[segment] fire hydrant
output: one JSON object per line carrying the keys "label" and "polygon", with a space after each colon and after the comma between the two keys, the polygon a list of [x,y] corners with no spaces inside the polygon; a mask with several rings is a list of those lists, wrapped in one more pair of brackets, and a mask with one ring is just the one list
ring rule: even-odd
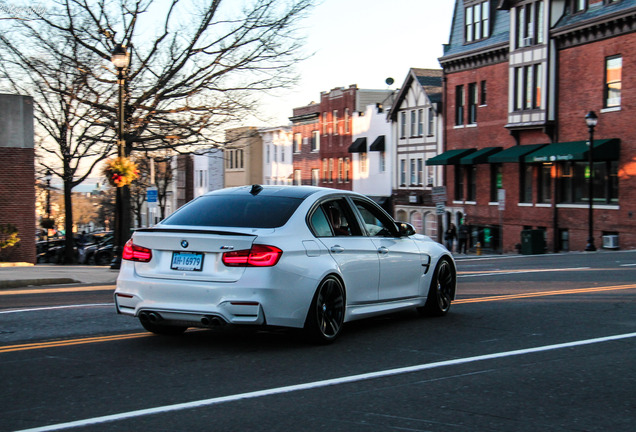
{"label": "fire hydrant", "polygon": [[476,245],[476,255],[481,255],[482,253],[482,249],[481,242],[477,242]]}

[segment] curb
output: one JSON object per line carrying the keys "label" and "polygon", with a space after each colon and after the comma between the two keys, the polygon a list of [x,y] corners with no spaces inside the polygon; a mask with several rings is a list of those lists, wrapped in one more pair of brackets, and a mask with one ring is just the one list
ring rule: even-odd
{"label": "curb", "polygon": [[4,289],[19,288],[31,286],[53,285],[56,284],[65,284],[82,283],[74,279],[68,278],[49,278],[47,279],[32,279],[10,280],[0,281],[0,289]]}

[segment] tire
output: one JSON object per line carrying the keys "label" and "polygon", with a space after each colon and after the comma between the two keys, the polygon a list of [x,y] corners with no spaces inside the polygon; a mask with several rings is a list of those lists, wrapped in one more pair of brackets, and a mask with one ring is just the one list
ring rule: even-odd
{"label": "tire", "polygon": [[183,334],[187,329],[187,327],[166,325],[154,324],[156,323],[145,321],[140,319],[142,326],[148,331],[155,334],[160,335],[165,335],[174,336]]}
{"label": "tire", "polygon": [[339,335],[343,327],[346,306],[345,299],[345,290],[341,280],[332,275],[324,279],[320,284],[313,298],[308,314],[305,325],[305,330],[307,334],[312,341],[325,344],[333,342]]}
{"label": "tire", "polygon": [[107,266],[111,264],[112,258],[110,254],[104,253],[102,253],[97,255],[94,259],[95,265],[100,266]]}
{"label": "tire", "polygon": [[443,316],[447,314],[450,308],[456,281],[456,272],[453,266],[447,258],[441,258],[436,266],[434,275],[432,279],[426,303],[423,307],[418,309],[423,314],[431,316]]}

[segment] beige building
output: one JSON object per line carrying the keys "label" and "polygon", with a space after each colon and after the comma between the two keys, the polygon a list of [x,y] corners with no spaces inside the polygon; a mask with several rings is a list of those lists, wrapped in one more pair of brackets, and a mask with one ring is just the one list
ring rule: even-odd
{"label": "beige building", "polygon": [[242,127],[226,130],[226,140],[224,152],[225,168],[225,187],[231,187],[255,184],[261,184],[263,181],[263,144],[262,137],[257,128],[253,127]]}

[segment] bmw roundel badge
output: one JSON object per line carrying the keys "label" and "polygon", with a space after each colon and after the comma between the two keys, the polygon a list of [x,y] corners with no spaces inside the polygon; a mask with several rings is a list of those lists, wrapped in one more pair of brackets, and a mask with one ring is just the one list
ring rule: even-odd
{"label": "bmw roundel badge", "polygon": [[182,248],[186,248],[190,245],[189,244],[187,240],[182,240],[180,244],[181,244]]}

